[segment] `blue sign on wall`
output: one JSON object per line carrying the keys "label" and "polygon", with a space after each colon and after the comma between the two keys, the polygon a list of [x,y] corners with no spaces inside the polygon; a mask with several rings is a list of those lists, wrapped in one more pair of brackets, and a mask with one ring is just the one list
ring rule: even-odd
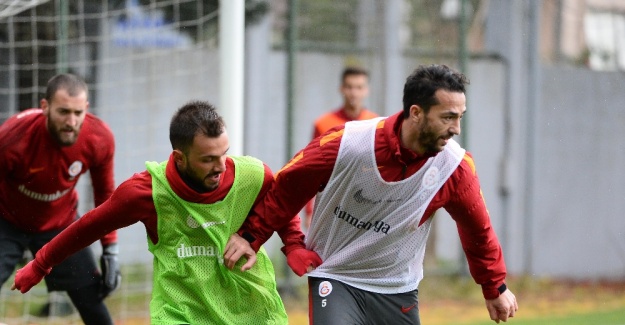
{"label": "blue sign on wall", "polygon": [[193,43],[190,37],[176,30],[172,25],[164,20],[162,12],[158,11],[151,13],[145,13],[136,0],[128,0],[126,4],[127,15],[113,24],[112,31],[112,39],[115,45],[122,47],[141,48],[181,48],[190,46]]}

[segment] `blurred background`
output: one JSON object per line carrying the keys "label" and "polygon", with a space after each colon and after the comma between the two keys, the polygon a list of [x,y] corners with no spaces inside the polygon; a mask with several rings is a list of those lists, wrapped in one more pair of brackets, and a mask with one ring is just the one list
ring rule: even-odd
{"label": "blurred background", "polygon": [[[467,111],[459,141],[473,154],[490,214],[504,251],[510,277],[532,282],[552,279],[619,286],[625,279],[625,108],[625,0],[245,0],[159,0],[0,0],[0,122],[21,110],[39,106],[48,78],[62,71],[80,75],[89,82],[91,111],[108,123],[116,137],[115,177],[117,184],[145,168],[145,161],[166,161],[171,150],[168,138],[169,120],[176,109],[193,98],[214,102],[234,133],[232,152],[258,157],[276,171],[311,140],[314,118],[341,106],[340,75],[345,66],[356,65],[370,70],[370,95],[365,103],[368,109],[384,116],[400,111],[404,79],[420,64],[443,63],[464,72],[471,81],[467,94]],[[134,318],[146,320],[151,281],[151,259],[142,225],[135,225],[119,231],[125,285],[109,301],[120,324]],[[451,275],[470,280],[453,220],[442,210],[437,213],[426,255],[425,284],[430,276]],[[11,280],[0,290],[0,320],[10,324],[55,322],[33,316],[32,310],[46,298],[44,285],[24,296],[9,291]],[[306,308],[305,279],[292,275],[280,250],[281,240],[274,238],[267,244],[285,300],[299,302]],[[225,1],[245,11],[240,33],[226,31]],[[83,213],[93,207],[88,177],[83,177],[78,187]],[[242,41],[243,49],[235,54],[223,51],[224,43]],[[619,288],[621,311],[617,317],[625,323],[625,292]],[[223,81],[234,77],[241,87],[232,91]],[[75,314],[57,319],[61,323],[80,322]],[[429,297],[420,295],[425,309]],[[241,68],[231,59],[241,57]],[[479,287],[473,283],[471,291],[479,293]]]}

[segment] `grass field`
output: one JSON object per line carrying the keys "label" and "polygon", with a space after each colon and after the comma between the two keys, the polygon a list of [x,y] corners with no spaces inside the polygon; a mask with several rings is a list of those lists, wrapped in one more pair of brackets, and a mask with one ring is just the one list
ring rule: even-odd
{"label": "grass field", "polygon": [[[531,325],[625,325],[625,283],[585,283],[557,280],[526,278],[513,278],[508,280],[509,286],[519,301],[519,310],[516,317],[509,320],[506,324]],[[419,294],[421,319],[424,325],[478,325],[495,324],[489,318],[480,289],[471,278],[462,277],[426,275],[425,279],[421,282]],[[24,296],[6,292],[6,285],[2,292],[4,297],[0,311],[0,321],[12,325],[26,324],[31,325],[81,324],[76,314],[70,316],[51,319],[32,319],[24,323],[16,313],[38,310],[45,301],[45,294],[39,295],[37,299],[30,299],[26,306]],[[117,293],[107,300],[107,304],[115,318],[118,325],[148,325],[147,310],[150,294],[149,287],[143,290],[126,290],[134,295]],[[301,325],[308,324],[306,287],[303,281],[298,281],[297,299],[284,297],[291,325]],[[129,275],[125,282],[127,286],[132,282]]]}
{"label": "grass field", "polygon": [[[508,324],[529,325],[625,325],[625,283],[586,283],[540,279],[518,278],[509,280],[509,286],[516,296],[519,303],[519,311],[514,318],[509,319]],[[450,276],[426,276],[420,286],[419,303],[422,325],[479,325],[496,324],[489,317],[479,287],[469,278],[461,278]],[[287,303],[291,325],[308,325],[306,305]]]}
{"label": "grass field", "polygon": [[[560,280],[555,280],[528,278],[508,279],[509,287],[515,294],[519,303],[519,310],[514,318],[507,323],[524,325],[535,324],[561,324],[608,325],[625,324],[625,283],[584,283]],[[420,295],[420,304],[422,321],[426,324],[436,325],[451,324],[468,325],[495,324],[489,318],[479,287],[473,283],[471,279],[463,278],[448,278],[426,277],[421,284]],[[440,283],[447,283],[439,287]]]}

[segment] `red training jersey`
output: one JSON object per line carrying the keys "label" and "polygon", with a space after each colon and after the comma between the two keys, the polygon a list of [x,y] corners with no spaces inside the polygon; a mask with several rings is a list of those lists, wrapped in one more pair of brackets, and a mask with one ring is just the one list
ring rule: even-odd
{"label": "red training jersey", "polygon": [[[461,242],[469,264],[470,271],[476,282],[482,286],[485,299],[492,299],[499,296],[498,288],[505,280],[506,270],[501,247],[491,224],[490,219],[481,191],[472,156],[467,152],[461,163],[431,201],[420,223],[424,222],[440,208],[445,208],[456,222]],[[279,229],[318,192],[323,190],[331,176],[338,153],[344,127],[342,125],[334,128],[323,136],[312,141],[278,172],[275,177],[275,183],[262,202],[255,207],[252,213],[242,227],[241,232],[247,232],[256,238],[251,247],[256,249],[270,237],[274,229]],[[376,161],[381,177],[388,182],[400,181],[409,177],[418,171],[432,155],[419,155],[401,145],[400,138],[403,116],[401,112],[379,122],[375,137],[375,149]]]}
{"label": "red training jersey", "polygon": [[[144,224],[148,236],[155,245],[158,241],[157,216],[152,194],[152,178],[148,170],[135,174],[119,186],[108,200],[98,207],[90,211],[57,236],[40,250],[36,257],[44,267],[53,267],[78,250],[89,245],[103,235],[111,231],[140,222]],[[226,163],[226,170],[222,175],[218,188],[210,192],[200,193],[189,187],[181,178],[175,166],[173,155],[170,155],[166,171],[166,177],[174,192],[184,200],[193,203],[210,204],[222,200],[229,192],[234,181],[235,163],[228,157]],[[291,217],[291,222],[287,224],[280,233],[286,246],[299,245],[304,247],[299,217]],[[265,165],[263,185],[254,204],[259,203],[273,182],[273,172]]]}
{"label": "red training jersey", "polygon": [[351,118],[346,115],[343,107],[342,107],[332,112],[328,113],[321,116],[314,122],[314,126],[313,139],[325,133],[332,128],[346,123],[353,120],[363,120],[370,119],[378,116],[377,114],[366,109],[362,109],[359,115],[356,119]]}
{"label": "red training jersey", "polygon": [[[64,229],[73,222],[77,214],[78,196],[75,187],[81,175],[89,171],[92,182],[95,206],[99,205],[109,198],[114,189],[113,165],[115,148],[113,134],[105,123],[94,115],[87,113],[75,143],[70,146],[61,146],[52,137],[47,128],[47,119],[40,109],[29,109],[13,116],[0,126],[0,180],[0,216],[23,231],[33,233]],[[103,246],[117,241],[116,233],[112,232],[102,239]]]}

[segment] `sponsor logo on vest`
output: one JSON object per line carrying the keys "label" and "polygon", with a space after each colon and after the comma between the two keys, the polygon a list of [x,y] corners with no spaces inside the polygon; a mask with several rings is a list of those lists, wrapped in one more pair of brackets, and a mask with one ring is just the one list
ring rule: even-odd
{"label": "sponsor logo on vest", "polygon": [[201,225],[203,227],[201,228],[206,228],[217,225],[224,224],[225,224],[225,221],[220,221],[216,222],[206,222]]}
{"label": "sponsor logo on vest", "polygon": [[50,194],[45,194],[39,193],[29,190],[28,190],[23,184],[18,187],[19,192],[20,192],[28,197],[39,201],[50,202],[54,201],[62,197],[72,190],[72,188],[65,189],[64,191],[58,191],[54,193]]}
{"label": "sponsor logo on vest", "polygon": [[216,257],[221,265],[223,263],[223,258],[217,247],[211,246],[210,245],[206,246],[185,246],[185,244],[181,244],[177,249],[177,257],[181,259],[199,256]]}
{"label": "sponsor logo on vest", "polygon": [[372,222],[368,221],[361,221],[347,212],[343,210],[342,211],[340,206],[337,206],[334,210],[334,215],[339,219],[341,219],[348,223],[354,227],[360,229],[368,230],[372,230],[375,232],[381,232],[386,235],[390,229],[390,225],[382,221],[376,221]]}
{"label": "sponsor logo on vest", "polygon": [[366,204],[377,204],[381,202],[390,203],[403,201],[404,199],[403,198],[393,199],[388,199],[384,200],[384,199],[375,200],[367,198],[362,195],[363,189],[359,189],[353,196],[353,198],[357,203]]}
{"label": "sponsor logo on vest", "polygon": [[383,200],[379,200],[375,201],[365,197],[362,194],[363,189],[360,189],[355,193],[353,197],[355,201],[359,203],[374,204],[380,203]]}
{"label": "sponsor logo on vest", "polygon": [[218,225],[225,224],[225,221],[213,221],[205,222],[200,225],[191,215],[189,215],[186,221],[187,225],[191,228],[197,228],[201,226],[201,227],[205,229],[212,226]]}

